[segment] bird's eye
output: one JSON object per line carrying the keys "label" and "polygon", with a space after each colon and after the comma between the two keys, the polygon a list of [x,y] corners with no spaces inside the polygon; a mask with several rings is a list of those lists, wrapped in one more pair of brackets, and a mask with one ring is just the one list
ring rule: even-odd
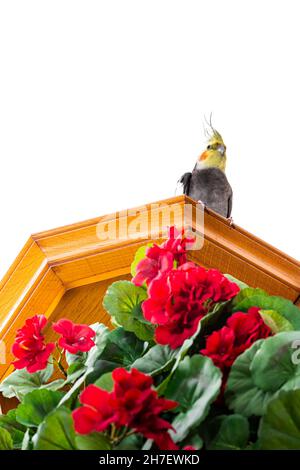
{"label": "bird's eye", "polygon": [[207,146],[207,150],[209,150],[213,147],[210,145],[209,145]]}

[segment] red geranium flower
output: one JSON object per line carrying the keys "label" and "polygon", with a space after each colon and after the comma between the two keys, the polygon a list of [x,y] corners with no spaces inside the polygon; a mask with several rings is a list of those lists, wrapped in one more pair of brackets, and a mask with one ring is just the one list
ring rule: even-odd
{"label": "red geranium flower", "polygon": [[169,228],[168,239],[160,246],[166,250],[170,251],[173,255],[176,262],[180,265],[186,263],[187,259],[186,255],[187,249],[187,245],[195,243],[195,238],[190,238],[186,237],[184,229],[180,231],[177,230],[176,227],[173,226]]}
{"label": "red geranium flower", "polygon": [[164,434],[167,430],[171,429],[170,423],[160,417],[160,414],[177,406],[177,402],[158,397],[157,392],[152,388],[153,382],[152,378],[135,369],[133,369],[129,372],[122,368],[114,369],[112,374],[114,381],[114,395],[117,405],[119,421],[120,425],[126,425],[147,437],[155,440],[158,435]]}
{"label": "red geranium flower", "polygon": [[175,227],[171,227],[169,230],[168,240],[160,245],[155,244],[151,247],[147,248],[146,253],[146,257],[139,262],[136,268],[136,274],[132,280],[133,284],[140,286],[144,284],[145,281],[148,286],[158,275],[168,272],[174,267],[174,261],[178,266],[186,262],[186,250],[187,244],[194,242],[194,239],[184,237],[184,231],[181,232],[177,231]]}
{"label": "red geranium flower", "polygon": [[142,308],[145,319],[154,324],[160,325],[156,328],[155,335],[156,341],[160,344],[167,344],[174,349],[182,345],[184,340],[192,336],[197,329],[200,320],[212,307],[215,303],[228,300],[235,296],[239,292],[239,287],[234,283],[230,281],[217,270],[207,270],[192,263],[185,263],[185,264],[164,274],[152,281],[148,289],[149,298],[142,303]]}
{"label": "red geranium flower", "polygon": [[237,312],[228,318],[226,326],[208,336],[206,340],[206,348],[199,352],[211,358],[216,366],[220,368],[223,372],[225,380],[233,363],[238,356],[252,345],[256,341],[272,335],[271,329],[264,323],[262,318],[259,313],[259,308],[252,306],[247,313]]}
{"label": "red geranium flower", "polygon": [[34,317],[27,319],[24,326],[17,331],[15,342],[12,347],[12,352],[18,360],[14,361],[13,363],[16,369],[26,368],[29,373],[34,373],[47,367],[49,357],[54,349],[54,343],[45,344],[45,339],[42,330],[48,321],[44,315],[35,315]]}
{"label": "red geranium flower", "polygon": [[257,307],[251,307],[247,313],[237,312],[227,319],[227,323],[228,327],[234,331],[235,336],[235,340],[234,345],[239,354],[250,347],[257,339],[266,338],[272,335],[272,331],[264,322],[259,312],[260,309]]}
{"label": "red geranium flower", "polygon": [[94,385],[89,385],[80,396],[80,401],[84,406],[73,411],[73,417],[76,432],[83,434],[89,433],[95,431],[104,431],[112,422],[117,427],[125,426],[143,435],[144,437],[153,439],[158,445],[164,443],[169,446],[172,440],[167,431],[172,428],[171,424],[159,415],[177,406],[177,402],[158,397],[157,393],[152,387],[153,382],[152,378],[134,369],[129,372],[122,368],[118,368],[113,371],[114,388],[112,392],[105,391]]}
{"label": "red geranium flower", "polygon": [[223,326],[220,330],[214,332],[206,338],[206,348],[200,351],[202,354],[211,358],[216,366],[220,368],[223,372],[229,368],[230,368],[232,364],[236,358],[236,351],[234,346],[235,336],[234,331],[227,326]]}
{"label": "red geranium flower", "polygon": [[157,277],[159,273],[167,272],[173,268],[174,262],[174,258],[173,254],[169,251],[162,248],[156,244],[151,247],[147,248],[146,253],[146,257],[139,262],[136,268],[136,274],[132,280],[135,285],[140,286],[144,284],[145,281],[148,286],[152,280]]}
{"label": "red geranium flower", "polygon": [[94,385],[90,385],[80,394],[80,401],[84,406],[75,409],[72,414],[74,422],[75,431],[81,434],[87,434],[95,431],[102,432],[112,423],[116,421],[116,414],[115,403],[112,394]]}
{"label": "red geranium flower", "polygon": [[121,425],[131,426],[132,422],[137,414],[143,409],[146,401],[152,393],[152,384],[153,382],[151,377],[144,374],[135,369],[133,369],[129,372],[122,368],[118,368],[113,371],[112,375],[114,380],[114,395],[118,402],[118,420]]}
{"label": "red geranium flower", "polygon": [[95,344],[92,338],[94,338],[96,334],[94,330],[88,326],[84,324],[76,324],[71,321],[67,319],[60,319],[58,322],[53,324],[53,330],[61,335],[61,337],[58,342],[59,346],[63,349],[68,351],[73,354],[75,354],[78,352],[86,352],[90,350]]}

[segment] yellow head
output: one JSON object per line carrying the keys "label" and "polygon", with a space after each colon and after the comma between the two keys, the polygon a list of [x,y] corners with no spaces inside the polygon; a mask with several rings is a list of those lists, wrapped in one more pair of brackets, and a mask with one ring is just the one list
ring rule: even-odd
{"label": "yellow head", "polygon": [[225,172],[226,164],[226,147],[220,134],[211,126],[211,132],[208,139],[207,143],[207,147],[205,151],[200,155],[197,162],[197,166],[200,168],[205,168],[214,167],[219,169]]}

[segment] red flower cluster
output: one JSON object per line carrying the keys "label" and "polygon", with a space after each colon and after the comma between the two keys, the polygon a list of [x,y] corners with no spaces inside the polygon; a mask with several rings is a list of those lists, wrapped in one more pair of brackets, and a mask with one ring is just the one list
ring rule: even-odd
{"label": "red flower cluster", "polygon": [[187,245],[194,242],[194,239],[184,238],[184,231],[180,232],[174,227],[169,228],[168,240],[160,245],[155,244],[151,247],[147,248],[146,253],[146,257],[139,262],[136,269],[136,274],[132,281],[135,285],[140,286],[146,283],[148,285],[158,276],[163,273],[169,272],[174,266],[174,263],[177,266],[184,264],[186,261],[186,251]]}
{"label": "red flower cluster", "polygon": [[168,238],[163,244],[162,242],[162,247],[166,250],[170,251],[173,255],[177,265],[181,265],[187,262],[186,254],[188,246],[195,243],[195,237],[189,239],[185,234],[184,228],[180,231],[177,230],[175,226],[169,227]]}
{"label": "red flower cluster", "polygon": [[178,268],[162,274],[159,277],[152,281],[148,288],[149,298],[143,302],[142,307],[144,318],[154,324],[159,325],[156,329],[155,334],[156,341],[160,344],[167,344],[174,349],[182,345],[185,339],[189,338],[196,332],[200,319],[209,312],[215,303],[228,300],[235,296],[239,291],[239,287],[234,283],[230,281],[217,270],[207,270],[192,263],[186,263]]}
{"label": "red flower cluster", "polygon": [[88,385],[80,395],[80,401],[84,406],[76,409],[72,413],[76,432],[83,434],[87,434],[95,431],[102,432],[112,423],[116,421],[117,417],[114,397],[112,394],[94,385]]}
{"label": "red flower cluster", "polygon": [[157,392],[152,388],[153,382],[152,378],[134,369],[129,372],[122,368],[118,368],[113,371],[112,375],[114,382],[114,388],[112,392],[105,391],[94,385],[90,385],[84,390],[80,396],[80,402],[84,405],[73,412],[73,418],[76,432],[86,434],[95,431],[104,431],[113,422],[117,428],[124,426],[128,427],[136,432],[141,433],[144,437],[149,438],[154,440],[160,448],[170,446],[170,441],[173,442],[168,432],[171,427],[170,423],[161,417],[160,414],[176,407],[177,403],[173,401],[158,397]]}
{"label": "red flower cluster", "polygon": [[[55,347],[54,343],[45,344],[45,338],[42,332],[47,323],[47,318],[43,315],[35,315],[34,317],[27,319],[25,325],[17,331],[15,342],[12,347],[12,352],[17,359],[13,363],[16,369],[21,369],[26,367],[29,373],[34,373],[47,367],[49,358]],[[88,352],[95,344],[92,339],[96,334],[91,328],[86,325],[75,324],[69,320],[62,319],[53,325],[53,330],[62,335],[58,342],[61,348],[74,354],[78,352]]]}
{"label": "red flower cluster", "polygon": [[272,335],[271,329],[264,323],[257,307],[251,307],[247,313],[237,312],[228,318],[226,325],[218,331],[214,331],[206,340],[206,348],[200,351],[204,355],[208,356],[213,360],[214,364],[222,370],[225,382],[226,381],[230,368],[237,357],[259,339],[267,338]]}
{"label": "red flower cluster", "polygon": [[62,336],[58,341],[59,346],[63,349],[75,355],[78,352],[86,352],[90,350],[95,344],[92,338],[94,338],[96,334],[94,330],[88,326],[84,324],[76,324],[71,321],[67,319],[60,319],[58,322],[53,324],[53,330]]}
{"label": "red flower cluster", "polygon": [[47,366],[48,360],[55,346],[54,343],[45,344],[45,339],[42,331],[48,321],[44,315],[35,315],[34,317],[27,319],[24,326],[17,330],[16,338],[11,351],[18,360],[14,361],[13,363],[16,369],[21,369],[26,367],[29,373],[33,373],[43,369]]}

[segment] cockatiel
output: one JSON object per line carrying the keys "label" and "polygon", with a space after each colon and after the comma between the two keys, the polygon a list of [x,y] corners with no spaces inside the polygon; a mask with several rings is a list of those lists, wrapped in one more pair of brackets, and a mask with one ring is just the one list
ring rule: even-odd
{"label": "cockatiel", "polygon": [[210,208],[224,217],[230,218],[232,209],[232,189],[225,174],[226,160],[226,147],[220,134],[210,125],[211,129],[206,150],[200,155],[192,172],[193,173],[186,173],[181,177],[179,181],[183,186],[183,193],[195,200]]}

